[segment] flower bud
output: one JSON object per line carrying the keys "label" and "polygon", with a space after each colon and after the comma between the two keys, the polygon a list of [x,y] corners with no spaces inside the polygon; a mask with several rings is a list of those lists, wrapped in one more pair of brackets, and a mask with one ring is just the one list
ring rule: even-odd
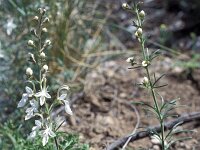
{"label": "flower bud", "polygon": [[38,9],[40,14],[43,15],[45,14],[46,10],[47,9],[40,8]]}
{"label": "flower bud", "polygon": [[37,21],[38,21],[39,17],[38,16],[34,16],[34,18],[33,19]]}
{"label": "flower bud", "polygon": [[130,7],[127,3],[123,3],[122,6],[123,9],[130,9]]}
{"label": "flower bud", "polygon": [[47,28],[42,28],[42,32],[47,32]]}
{"label": "flower bud", "polygon": [[142,9],[142,11],[140,11],[139,15],[141,19],[144,19],[145,15],[145,13]]}
{"label": "flower bud", "polygon": [[36,63],[35,57],[34,54],[30,53],[28,53],[29,57],[29,61],[32,62]]}
{"label": "flower bud", "polygon": [[43,21],[42,23],[44,23],[49,22],[49,18],[47,16]]}
{"label": "flower bud", "polygon": [[32,76],[33,72],[33,71],[29,66],[26,70],[26,74],[29,76]]}
{"label": "flower bud", "polygon": [[138,63],[135,62],[135,58],[134,57],[130,57],[125,61],[131,64],[131,66],[133,66]]}
{"label": "flower bud", "polygon": [[46,40],[45,43],[47,45],[51,45],[51,41],[50,40]]}
{"label": "flower bud", "polygon": [[147,67],[150,63],[150,62],[145,60],[145,61],[142,62],[142,66],[145,67]]}
{"label": "flower bud", "polygon": [[34,42],[31,40],[29,40],[28,43],[29,46],[34,46]]}
{"label": "flower bud", "polygon": [[136,30],[135,34],[135,37],[138,38],[138,32]]}
{"label": "flower bud", "polygon": [[140,37],[141,36],[143,32],[142,28],[138,28],[137,31],[136,31],[138,36]]}
{"label": "flower bud", "polygon": [[38,9],[40,14],[42,14],[43,13],[43,9],[41,8]]}
{"label": "flower bud", "polygon": [[39,56],[42,58],[45,58],[46,56],[44,52],[41,52]]}
{"label": "flower bud", "polygon": [[131,57],[127,58],[126,62],[131,63],[134,59],[134,57]]}
{"label": "flower bud", "polygon": [[43,9],[43,14],[46,13],[46,9]]}
{"label": "flower bud", "polygon": [[36,29],[32,28],[30,31],[32,35],[33,34],[35,36],[37,36]]}
{"label": "flower bud", "polygon": [[146,85],[150,82],[149,81],[147,77],[144,77],[143,80],[143,84]]}
{"label": "flower bud", "polygon": [[48,66],[46,65],[44,65],[43,68],[45,71],[48,71]]}

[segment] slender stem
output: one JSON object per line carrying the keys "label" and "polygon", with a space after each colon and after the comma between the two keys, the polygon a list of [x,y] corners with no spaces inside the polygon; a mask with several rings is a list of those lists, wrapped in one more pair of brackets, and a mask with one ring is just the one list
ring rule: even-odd
{"label": "slender stem", "polygon": [[57,143],[57,138],[55,136],[54,139],[56,145],[56,149],[59,150],[58,141]]}
{"label": "slender stem", "polygon": [[154,102],[156,109],[157,114],[159,112],[159,108],[155,94],[155,92],[153,88],[153,86],[150,75],[148,67],[146,67],[146,71],[149,82],[150,86],[150,88]]}
{"label": "slender stem", "polygon": [[162,146],[162,150],[165,150],[165,143],[164,130],[164,126],[163,119],[160,123],[161,127],[161,132],[162,144],[161,142]]}
{"label": "slender stem", "polygon": [[[161,115],[161,111],[160,111],[156,96],[152,82],[151,77],[150,75],[148,66],[146,67],[145,68],[147,75],[148,81],[149,79],[150,88],[153,99],[155,107],[155,110],[158,116],[160,124],[161,130],[161,138],[162,144],[161,142],[162,148],[162,150],[165,150],[164,139],[164,130],[163,119]],[[143,35],[142,35],[140,41],[142,49],[144,59],[145,61],[147,57],[148,59],[148,56],[144,55],[148,53],[145,53],[145,43]],[[140,16],[139,18],[138,11],[136,11],[138,17],[139,23],[141,23]]]}

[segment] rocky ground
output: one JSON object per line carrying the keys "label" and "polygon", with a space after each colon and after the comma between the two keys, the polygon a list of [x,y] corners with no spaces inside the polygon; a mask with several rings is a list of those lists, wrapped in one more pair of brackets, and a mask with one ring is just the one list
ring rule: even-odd
{"label": "rocky ground", "polygon": [[[73,118],[69,118],[69,123],[68,132],[74,131],[81,134],[81,140],[90,144],[91,149],[99,150],[104,149],[107,145],[124,136],[130,134],[137,124],[137,116],[135,110],[139,113],[139,119],[140,127],[145,127],[155,125],[158,123],[154,117],[143,110],[142,107],[131,105],[131,102],[144,101],[152,104],[152,100],[149,96],[149,93],[135,84],[140,83],[142,78],[144,75],[141,70],[128,70],[128,64],[123,60],[118,60],[114,61],[108,61],[98,67],[86,76],[85,87],[83,96],[77,100],[73,106],[74,114]],[[184,70],[174,65],[172,59],[165,57],[161,57],[154,65],[154,71],[158,72],[156,76],[165,72],[169,73],[163,78],[162,82],[168,84],[168,86],[160,90],[160,94],[167,100],[174,99],[180,97],[179,105],[185,105],[186,107],[177,108],[174,113],[179,115],[186,113],[197,111],[200,109],[199,91],[191,80],[184,78]],[[189,136],[193,137],[192,140],[177,143],[173,145],[172,149],[182,150],[187,149],[187,150],[198,149],[200,140],[198,133],[195,132],[187,135],[177,135],[180,136]],[[150,148],[154,150],[158,150],[159,146],[150,138],[145,138],[129,144],[131,149],[138,149],[139,147]],[[193,122],[186,125],[180,127],[180,128],[195,129],[196,131],[200,131],[199,122]],[[198,77],[198,73],[196,73],[196,78]]]}

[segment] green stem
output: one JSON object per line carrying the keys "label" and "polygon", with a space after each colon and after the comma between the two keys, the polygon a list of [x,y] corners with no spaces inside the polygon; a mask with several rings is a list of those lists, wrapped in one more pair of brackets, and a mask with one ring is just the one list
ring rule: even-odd
{"label": "green stem", "polygon": [[162,146],[162,150],[165,150],[165,143],[164,130],[164,125],[163,120],[159,123],[161,123],[161,132],[162,144],[161,142]]}
{"label": "green stem", "polygon": [[159,108],[156,97],[155,92],[153,88],[153,86],[150,75],[148,67],[144,68],[146,69],[148,80],[149,80],[150,88],[154,102],[156,109],[157,114],[159,112]]}
{"label": "green stem", "polygon": [[[161,144],[162,146],[162,150],[165,150],[164,139],[164,128],[163,119],[161,115],[161,111],[160,111],[156,96],[152,82],[151,77],[150,75],[148,66],[146,67],[145,68],[147,75],[147,77],[149,81],[151,93],[153,98],[155,109],[156,112],[158,116],[161,128],[161,138],[162,142]],[[144,55],[146,54],[145,51],[145,44],[144,39],[142,34],[141,40],[140,44],[141,42],[141,44],[143,55],[145,61],[147,59],[145,58],[149,56]],[[138,16],[138,13],[137,14]]]}

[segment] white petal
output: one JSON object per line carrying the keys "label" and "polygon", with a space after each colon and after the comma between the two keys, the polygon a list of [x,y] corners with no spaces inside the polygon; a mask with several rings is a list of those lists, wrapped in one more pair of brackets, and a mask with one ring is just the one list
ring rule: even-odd
{"label": "white petal", "polygon": [[28,113],[33,113],[33,108],[31,107],[29,108],[27,108],[25,112]]}
{"label": "white petal", "polygon": [[68,115],[73,115],[73,113],[71,109],[68,101],[64,101],[65,105],[65,109],[66,113],[70,114]]}
{"label": "white petal", "polygon": [[33,90],[27,86],[26,87],[26,91],[29,96],[32,97],[33,94]]}
{"label": "white petal", "polygon": [[49,136],[54,137],[57,135],[50,129],[49,132]]}
{"label": "white petal", "polygon": [[32,139],[36,137],[36,131],[33,131],[33,133],[32,131],[28,137],[28,139]]}
{"label": "white petal", "polygon": [[33,100],[30,101],[30,105],[32,106],[34,112],[38,112],[37,108],[38,110],[38,102],[37,101],[33,99]]}
{"label": "white petal", "polygon": [[49,138],[48,135],[44,135],[42,141],[44,147],[47,143]]}
{"label": "white petal", "polygon": [[40,97],[42,94],[42,92],[39,92],[35,94],[35,97]]}
{"label": "white petal", "polygon": [[42,124],[39,120],[35,120],[35,124],[36,126],[41,128]]}
{"label": "white petal", "polygon": [[45,98],[46,97],[42,96],[40,98],[40,105],[42,106],[45,102]]}
{"label": "white petal", "polygon": [[33,118],[33,113],[27,113],[26,117],[25,115],[25,120],[27,120],[31,118],[32,116]]}
{"label": "white petal", "polygon": [[65,100],[65,99],[67,96],[67,94],[63,94],[57,99],[61,100]]}
{"label": "white petal", "polygon": [[45,97],[47,98],[51,98],[51,97],[46,91],[45,93]]}
{"label": "white petal", "polygon": [[32,131],[34,131],[38,129],[38,126],[33,126],[32,129]]}
{"label": "white petal", "polygon": [[26,102],[28,99],[28,98],[27,94],[23,94],[22,97],[22,98],[18,104],[17,108],[18,106],[18,108],[23,107],[25,106]]}

